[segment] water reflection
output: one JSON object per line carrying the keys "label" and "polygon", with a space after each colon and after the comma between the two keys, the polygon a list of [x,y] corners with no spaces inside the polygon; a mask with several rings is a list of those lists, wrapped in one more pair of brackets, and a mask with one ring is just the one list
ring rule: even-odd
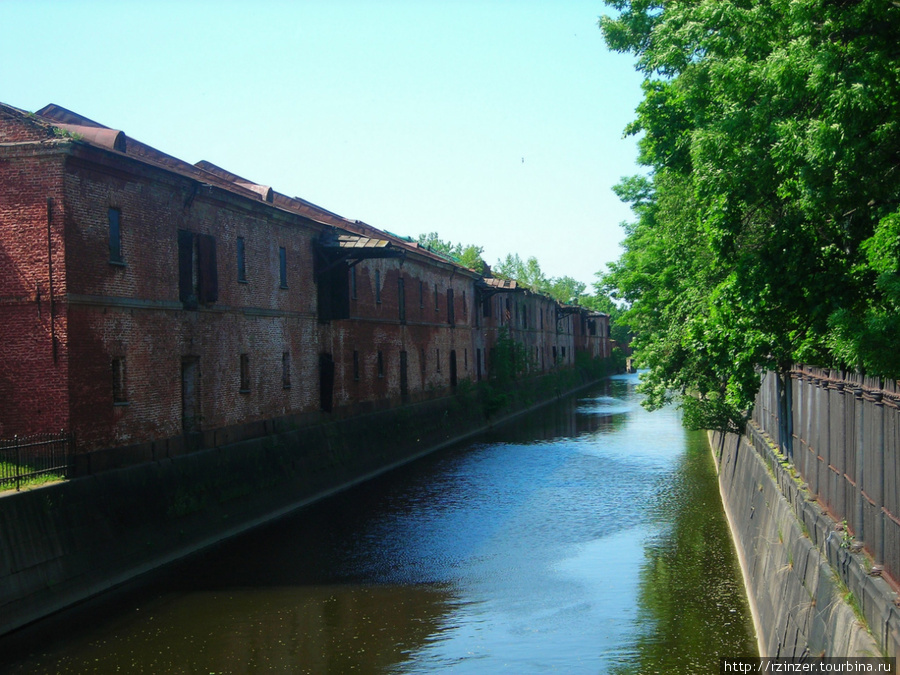
{"label": "water reflection", "polygon": [[220,547],[172,569],[115,612],[102,605],[70,621],[71,641],[52,646],[13,667],[12,672],[181,672],[188,673],[329,672],[416,673],[433,672],[718,672],[718,656],[752,653],[748,621],[707,453],[697,438],[688,438],[671,410],[647,415],[634,395],[634,378],[617,378],[591,394],[530,414],[472,444],[439,453]]}

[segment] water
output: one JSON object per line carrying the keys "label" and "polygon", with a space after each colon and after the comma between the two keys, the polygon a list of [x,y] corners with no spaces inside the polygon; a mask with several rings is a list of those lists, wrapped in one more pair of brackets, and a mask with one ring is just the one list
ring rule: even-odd
{"label": "water", "polygon": [[[43,645],[9,668],[11,673],[494,673],[719,673],[719,657],[756,654],[751,623],[704,436],[684,432],[674,410],[645,413],[634,390],[634,375],[610,379],[592,393],[537,412],[474,443],[439,453],[179,564],[130,591],[95,603],[33,629]],[[46,635],[66,636],[47,645]]]}

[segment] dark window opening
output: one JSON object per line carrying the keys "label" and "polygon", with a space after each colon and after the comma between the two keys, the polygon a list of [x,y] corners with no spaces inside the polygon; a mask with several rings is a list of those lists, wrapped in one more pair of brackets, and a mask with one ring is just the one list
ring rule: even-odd
{"label": "dark window opening", "polygon": [[468,317],[467,302],[466,295],[466,291],[463,291],[462,296],[462,306],[463,316],[467,318]]}
{"label": "dark window opening", "polygon": [[316,274],[318,307],[318,318],[320,322],[350,318],[350,298],[351,288],[355,286],[355,267],[348,269],[348,264],[343,260]]}
{"label": "dark window opening", "polygon": [[245,250],[245,241],[243,237],[237,237],[236,254],[237,252],[237,280],[242,283],[246,283]]}
{"label": "dark window opening", "polygon": [[384,364],[383,353],[380,349],[377,353],[377,375],[380,379],[384,377]]}
{"label": "dark window opening", "polygon": [[434,298],[435,312],[439,312],[439,293],[437,284],[435,284],[434,287]]}
{"label": "dark window opening", "polygon": [[441,371],[440,349],[436,347],[436,372],[440,373]]}
{"label": "dark window opening", "polygon": [[354,350],[352,358],[353,366],[353,377],[354,381],[359,381],[360,377],[360,368],[359,355],[358,351]]}
{"label": "dark window opening", "polygon": [[109,247],[109,262],[117,264],[123,264],[122,248],[121,243],[121,213],[119,209],[109,208],[108,213]]}
{"label": "dark window opening", "polygon": [[399,319],[402,323],[406,322],[405,290],[405,281],[403,277],[398,277],[398,311]]}
{"label": "dark window opening", "polygon": [[122,404],[127,402],[126,383],[126,370],[124,358],[114,358],[111,365],[112,369],[112,386],[113,400],[114,404]]}
{"label": "dark window opening", "polygon": [[218,298],[218,291],[215,238],[211,235],[199,234],[179,229],[178,234],[179,290],[179,298],[186,309],[195,309],[200,305],[206,305],[216,302]]}
{"label": "dark window opening", "polygon": [[490,318],[492,315],[492,304],[490,296],[485,296],[482,302],[482,316],[485,318]]}
{"label": "dark window opening", "polygon": [[527,305],[523,304],[522,307],[522,325],[523,329],[527,329]]}
{"label": "dark window opening", "polygon": [[284,289],[288,288],[287,274],[286,247],[279,247],[279,270],[280,288]]}
{"label": "dark window opening", "polygon": [[240,355],[240,393],[249,393],[250,389],[250,379],[249,356],[246,352]]}
{"label": "dark window opening", "polygon": [[449,355],[450,377],[450,386],[453,388],[457,387],[458,382],[457,369],[457,356],[455,350],[451,350]]}
{"label": "dark window opening", "polygon": [[380,270],[375,270],[375,299],[376,303],[381,303],[381,275]]}
{"label": "dark window opening", "polygon": [[291,389],[290,364],[290,352],[283,352],[282,357],[282,385],[284,389]]}
{"label": "dark window opening", "polygon": [[355,300],[357,299],[357,280],[356,265],[350,267],[350,282],[351,298]]}
{"label": "dark window opening", "polygon": [[447,317],[448,323],[451,327],[455,326],[454,292],[452,288],[447,288]]}

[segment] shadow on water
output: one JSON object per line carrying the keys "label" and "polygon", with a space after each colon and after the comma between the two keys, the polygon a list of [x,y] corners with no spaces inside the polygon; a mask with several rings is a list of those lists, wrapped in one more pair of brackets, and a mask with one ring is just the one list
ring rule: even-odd
{"label": "shadow on water", "polygon": [[[34,627],[31,635],[67,636],[63,639],[35,641],[8,673],[251,673],[274,672],[308,673],[545,672],[718,672],[718,656],[753,653],[753,638],[709,456],[701,436],[686,435],[672,410],[649,414],[641,410],[633,376],[611,379],[587,395],[573,397],[519,418],[475,441],[437,453],[177,564],[122,593],[100,599]],[[0,644],[0,660],[10,659],[9,641]]]}

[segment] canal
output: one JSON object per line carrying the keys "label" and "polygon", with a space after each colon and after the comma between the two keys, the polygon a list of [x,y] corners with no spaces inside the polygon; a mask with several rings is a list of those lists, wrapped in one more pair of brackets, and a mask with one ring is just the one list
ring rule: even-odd
{"label": "canal", "polygon": [[753,630],[732,545],[719,500],[713,464],[703,435],[684,431],[675,410],[644,412],[635,391],[636,376],[620,376],[497,430],[476,441],[438,453],[247,534],[147,578],[142,583],[49,620],[0,645],[0,660],[10,673],[494,673],[719,673],[719,657],[756,654]]}

